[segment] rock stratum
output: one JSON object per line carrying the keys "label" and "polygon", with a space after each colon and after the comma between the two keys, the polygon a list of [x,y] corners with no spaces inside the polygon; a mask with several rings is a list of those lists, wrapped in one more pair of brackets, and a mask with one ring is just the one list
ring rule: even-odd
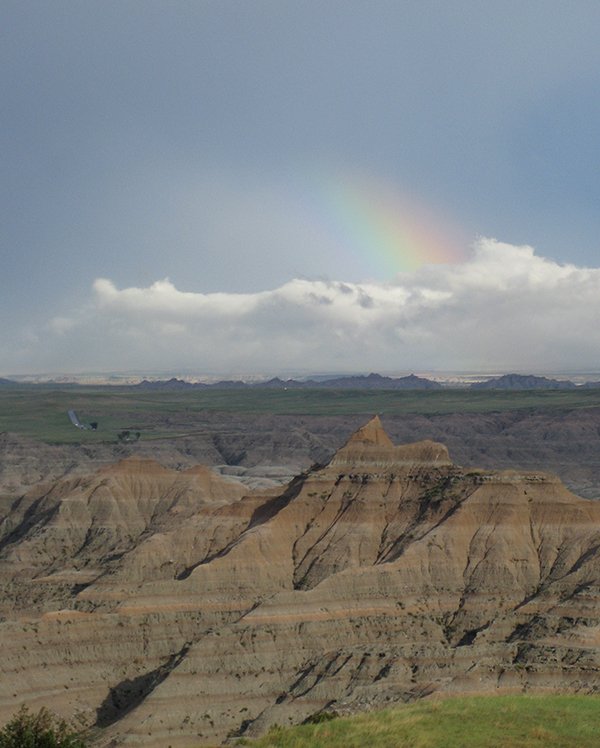
{"label": "rock stratum", "polygon": [[2,590],[0,718],[8,719],[21,703],[78,716],[89,726],[94,746],[178,746],[216,745],[238,735],[258,735],[271,725],[298,722],[323,709],[352,712],[438,693],[538,690],[596,691],[600,686],[600,504],[571,494],[556,477],[536,472],[463,469],[453,464],[444,445],[431,441],[395,446],[376,417],[357,431],[326,465],[312,468],[282,488],[253,492],[202,467],[176,472],[149,460],[129,459],[91,474],[37,485],[16,502],[0,528],[0,582]]}

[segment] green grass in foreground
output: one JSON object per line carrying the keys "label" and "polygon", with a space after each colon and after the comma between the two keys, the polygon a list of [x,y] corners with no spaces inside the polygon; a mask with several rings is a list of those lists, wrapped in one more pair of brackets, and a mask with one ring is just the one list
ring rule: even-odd
{"label": "green grass in foreground", "polygon": [[559,695],[537,696],[501,696],[453,698],[441,701],[427,701],[313,725],[304,725],[288,729],[274,728],[262,739],[246,742],[242,739],[237,743],[251,745],[257,748],[570,748],[598,748],[600,744],[600,698],[593,696]]}

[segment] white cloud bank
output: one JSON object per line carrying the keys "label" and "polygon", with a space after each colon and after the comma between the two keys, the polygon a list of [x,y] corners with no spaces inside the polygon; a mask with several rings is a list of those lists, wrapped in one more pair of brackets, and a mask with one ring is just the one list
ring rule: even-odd
{"label": "white cloud bank", "polygon": [[118,289],[109,279],[96,279],[89,306],[51,320],[33,342],[31,335],[23,343],[16,366],[31,371],[125,370],[129,369],[264,372],[292,370],[385,371],[422,369],[459,370],[555,370],[600,368],[600,270],[558,264],[536,255],[531,247],[506,245],[490,239],[481,239],[466,262],[456,265],[425,266],[415,272],[402,274],[391,284],[293,280],[274,290],[248,294],[182,292],[166,279],[147,287]]}

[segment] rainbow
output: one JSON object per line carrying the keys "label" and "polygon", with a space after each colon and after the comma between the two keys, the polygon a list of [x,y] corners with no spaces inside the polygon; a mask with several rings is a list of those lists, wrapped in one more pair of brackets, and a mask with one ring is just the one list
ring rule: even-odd
{"label": "rainbow", "polygon": [[401,272],[411,272],[424,265],[460,263],[466,258],[467,239],[464,231],[410,196],[401,193],[395,186],[363,177],[355,177],[332,180],[321,176],[314,181],[319,185],[318,196],[313,199],[312,211],[317,210],[322,231],[336,242],[341,261],[351,253],[359,258],[369,271],[379,276],[389,277]]}

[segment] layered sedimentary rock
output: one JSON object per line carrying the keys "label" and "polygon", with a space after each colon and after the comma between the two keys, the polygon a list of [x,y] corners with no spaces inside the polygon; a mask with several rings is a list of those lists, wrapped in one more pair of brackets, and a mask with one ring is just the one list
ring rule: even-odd
{"label": "layered sedimentary rock", "polygon": [[[541,473],[463,469],[452,464],[445,446],[429,441],[395,447],[376,418],[353,435],[328,464],[298,476],[283,490],[243,495],[240,488],[202,470],[179,473],[148,464],[126,463],[71,484],[59,483],[41,496],[29,496],[4,532],[2,578],[21,607],[0,625],[4,662],[0,690],[0,713],[6,717],[22,701],[83,715],[98,745],[188,746],[220,742],[233,735],[258,734],[272,724],[299,721],[320,710],[354,711],[440,692],[561,688],[594,692],[600,685],[600,605],[600,504],[574,496],[555,478]],[[48,591],[36,599],[34,590],[45,586]]]}
{"label": "layered sedimentary rock", "polygon": [[[171,531],[179,532],[200,515],[240,498],[244,493],[244,487],[238,483],[223,479],[202,466],[179,472],[167,469],[152,460],[126,459],[113,466],[100,469],[92,475],[61,480],[51,484],[41,483],[14,503],[10,513],[0,524],[0,585],[4,586],[0,612],[8,613],[20,607],[29,611],[36,606],[53,610],[58,601],[71,605],[73,591],[97,578],[114,574],[128,557],[150,542],[144,561],[146,575],[161,576],[162,566],[171,564],[171,560],[151,551],[160,547],[160,539]],[[131,571],[130,581],[137,579]],[[172,577],[172,568],[166,574]]]}

